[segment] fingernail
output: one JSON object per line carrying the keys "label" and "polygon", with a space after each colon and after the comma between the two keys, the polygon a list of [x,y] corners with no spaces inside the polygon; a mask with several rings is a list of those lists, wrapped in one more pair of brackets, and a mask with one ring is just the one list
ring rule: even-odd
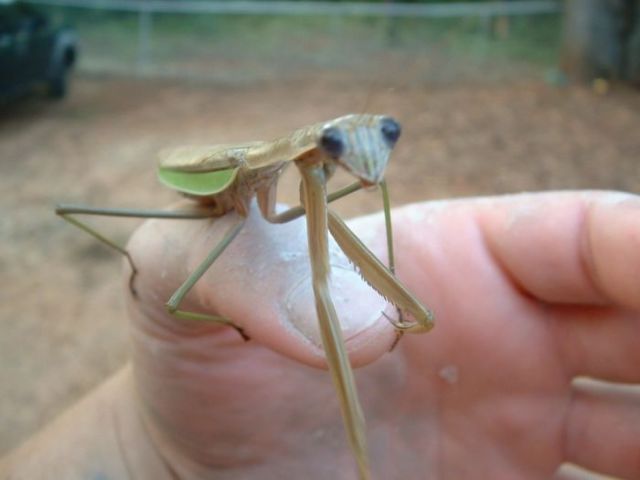
{"label": "fingernail", "polygon": [[[368,285],[363,280],[358,273],[345,267],[332,265],[332,269],[330,281],[330,292],[342,330],[345,341],[352,338],[378,321],[387,305],[387,301]],[[316,346],[322,346],[322,341],[320,333],[311,278],[306,276],[294,286],[286,297],[286,303],[287,319],[291,326]]]}

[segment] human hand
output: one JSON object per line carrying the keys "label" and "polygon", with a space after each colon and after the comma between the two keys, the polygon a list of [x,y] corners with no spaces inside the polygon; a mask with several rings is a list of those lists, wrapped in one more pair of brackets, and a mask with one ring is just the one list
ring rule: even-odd
{"label": "human hand", "polygon": [[[640,477],[640,403],[632,395],[570,386],[572,377],[585,375],[616,382],[640,383],[640,202],[637,197],[613,193],[582,193],[524,195],[430,203],[406,207],[393,213],[399,278],[436,313],[436,329],[423,336],[404,336],[393,352],[386,354],[394,333],[365,288],[343,293],[350,300],[341,311],[351,320],[347,344],[355,364],[373,363],[355,371],[367,421],[374,476],[381,479],[548,478],[566,460],[606,473],[628,478]],[[218,239],[231,219],[225,218],[212,222],[150,221],[137,232],[129,246],[141,272],[136,280],[140,298],[129,303],[133,317],[134,375],[151,435],[169,464],[184,478],[355,478],[329,373],[308,366],[322,366],[322,353],[308,324],[315,316],[312,297],[308,299],[308,319],[299,307],[292,325],[285,299],[307,264],[302,223],[272,226],[254,218],[199,282],[182,309],[213,311],[235,320],[253,339],[245,344],[233,329],[178,321],[165,314],[163,303]],[[352,221],[352,227],[381,257],[384,250],[384,223],[379,215]]]}

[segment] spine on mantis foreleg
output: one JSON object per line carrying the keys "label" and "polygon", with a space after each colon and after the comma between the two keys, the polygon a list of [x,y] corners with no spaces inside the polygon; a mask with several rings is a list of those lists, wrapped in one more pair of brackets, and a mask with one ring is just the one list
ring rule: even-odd
{"label": "spine on mantis foreleg", "polygon": [[329,286],[330,269],[328,248],[327,211],[325,183],[323,168],[317,165],[300,165],[303,182],[303,201],[306,211],[308,240],[312,271],[313,287],[321,335],[328,365],[340,400],[340,404],[349,442],[356,458],[361,479],[366,480],[370,478],[369,462],[367,448],[365,423],[356,388],[353,373],[346,350],[339,321],[330,295]]}
{"label": "spine on mantis foreleg", "polygon": [[432,312],[425,308],[395,277],[347,226],[335,213],[329,211],[329,228],[333,237],[343,251],[356,267],[361,276],[368,284],[388,301],[401,310],[410,314],[414,321],[410,322],[392,322],[397,329],[413,333],[426,332],[432,328],[434,321]]}

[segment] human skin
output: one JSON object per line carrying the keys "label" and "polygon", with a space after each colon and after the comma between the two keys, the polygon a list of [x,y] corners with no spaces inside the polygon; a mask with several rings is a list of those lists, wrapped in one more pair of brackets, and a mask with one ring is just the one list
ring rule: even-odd
{"label": "human skin", "polygon": [[[634,386],[614,388],[588,382],[571,382],[578,375],[619,383],[640,383],[640,197],[614,192],[567,192],[520,195],[424,203],[400,208],[393,213],[399,279],[436,313],[436,328],[424,335],[405,335],[390,353],[395,335],[377,300],[336,260],[339,281],[348,286],[337,293],[340,317],[347,320],[345,333],[367,421],[373,476],[377,479],[542,479],[571,477],[555,472],[563,462],[572,462],[599,472],[627,479],[640,479],[640,395]],[[308,267],[303,220],[284,225],[269,225],[256,215],[192,291],[182,308],[226,315],[252,336],[247,343],[231,328],[175,320],[164,311],[164,302],[213,246],[233,220],[230,216],[216,221],[148,221],[134,234],[129,247],[140,272],[135,281],[138,297],[128,299],[132,338],[131,363],[0,464],[0,478],[135,479],[356,479],[355,465],[345,440],[336,398],[313,324],[315,316],[309,290],[300,284]],[[377,215],[350,221],[351,228],[383,259],[385,247],[383,217]],[[302,291],[301,298],[292,298],[291,291]]]}

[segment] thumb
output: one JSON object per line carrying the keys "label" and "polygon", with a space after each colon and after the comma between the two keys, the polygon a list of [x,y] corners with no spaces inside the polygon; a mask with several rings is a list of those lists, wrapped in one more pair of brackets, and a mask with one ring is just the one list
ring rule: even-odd
{"label": "thumb", "polygon": [[[249,348],[253,345],[261,345],[299,362],[314,366],[324,366],[325,362],[321,343],[312,285],[304,218],[281,225],[268,224],[254,206],[241,231],[194,286],[179,306],[180,310],[226,317],[244,330],[251,340],[247,345],[234,329],[209,323],[179,320],[166,312],[165,303],[175,291],[222,239],[227,231],[241,219],[235,214],[204,220],[150,220],[137,230],[129,244],[129,250],[139,271],[135,279],[137,298],[130,298],[130,308],[137,321],[133,328],[158,339],[170,335],[177,341],[184,338],[205,337],[233,348]],[[333,243],[330,249],[332,266],[331,291],[352,363],[362,365],[372,362],[387,352],[396,335],[383,313],[390,315],[393,309],[359,277],[337,246]]]}

